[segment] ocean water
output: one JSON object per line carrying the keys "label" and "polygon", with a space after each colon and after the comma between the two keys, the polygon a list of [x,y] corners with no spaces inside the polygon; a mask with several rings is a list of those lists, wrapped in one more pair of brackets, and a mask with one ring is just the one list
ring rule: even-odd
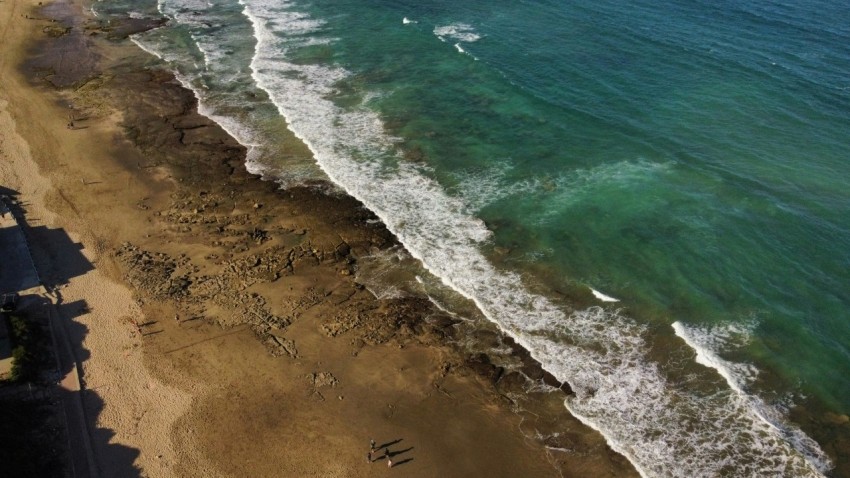
{"label": "ocean water", "polygon": [[[101,0],[92,9],[99,15],[166,16],[168,25],[132,38],[172,70],[198,97],[202,110],[249,148],[248,167],[286,185],[323,178],[359,199],[381,218],[423,268],[420,287],[450,309],[470,300],[481,315],[523,344],[544,367],[577,391],[564,404],[576,417],[597,430],[645,476],[821,476],[849,457],[828,456],[817,428],[825,413],[850,414],[850,49],[850,11],[838,1],[616,1],[464,2],[395,0],[323,2],[300,0]],[[294,134],[309,150],[291,147]]]}

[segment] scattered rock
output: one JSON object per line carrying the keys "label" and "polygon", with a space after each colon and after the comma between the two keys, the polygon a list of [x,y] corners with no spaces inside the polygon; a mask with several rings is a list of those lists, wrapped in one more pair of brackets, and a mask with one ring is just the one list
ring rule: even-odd
{"label": "scattered rock", "polygon": [[269,334],[266,334],[263,342],[269,352],[274,356],[280,356],[285,355],[294,358],[298,358],[298,352],[295,346],[295,341]]}
{"label": "scattered rock", "polygon": [[333,374],[329,372],[320,372],[318,373],[314,372],[306,376],[306,377],[311,386],[315,388],[328,387],[333,387],[338,386],[339,382]]}
{"label": "scattered rock", "polygon": [[465,365],[476,373],[494,384],[499,380],[504,372],[504,368],[496,365],[492,364],[490,359],[485,353],[476,353],[467,358]]}
{"label": "scattered rock", "polygon": [[536,381],[542,381],[547,385],[561,390],[568,395],[575,393],[567,382],[561,382],[550,373],[542,368],[538,362],[531,357],[530,353],[518,344],[509,336],[505,336],[502,341],[511,348],[513,355],[519,358],[522,363],[521,372],[530,379]]}
{"label": "scattered rock", "polygon": [[502,393],[508,395],[517,395],[522,393],[526,390],[527,382],[527,378],[521,373],[517,371],[512,371],[502,375],[496,384],[498,390]]}

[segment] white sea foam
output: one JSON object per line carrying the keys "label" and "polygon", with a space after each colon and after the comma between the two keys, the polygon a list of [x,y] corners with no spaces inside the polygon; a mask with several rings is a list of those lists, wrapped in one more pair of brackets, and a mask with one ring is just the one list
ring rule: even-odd
{"label": "white sea foam", "polygon": [[733,390],[742,394],[746,393],[746,389],[757,377],[758,371],[752,364],[730,362],[721,358],[719,354],[725,349],[742,346],[749,342],[755,323],[751,322],[736,324],[727,324],[723,326],[705,327],[686,326],[681,322],[674,322],[672,326],[676,334],[684,340],[691,348],[695,350],[697,363],[715,369],[726,381]]}
{"label": "white sea foam", "polygon": [[590,288],[591,291],[595,297],[601,301],[606,302],[619,302],[619,299],[614,298],[610,296],[604,294],[592,288]]}
{"label": "white sea foam", "polygon": [[721,354],[741,347],[750,342],[756,322],[752,321],[705,326],[686,325],[678,321],[671,325],[678,336],[695,351],[697,362],[716,371],[722,376],[733,391],[745,402],[752,412],[756,416],[782,436],[810,461],[823,470],[829,468],[829,460],[817,444],[800,429],[786,420],[784,414],[785,404],[773,405],[767,403],[759,397],[748,392],[749,387],[757,378],[758,370],[751,364],[730,361],[722,358]]}
{"label": "white sea foam", "polygon": [[[158,45],[151,38],[152,30],[144,33],[131,36],[131,40],[145,51],[172,65],[175,76],[182,85],[193,93],[198,103],[198,112],[216,123],[238,142],[247,148],[246,167],[252,173],[261,174],[263,169],[256,159],[261,155],[262,147],[254,132],[248,125],[231,115],[220,113],[208,98],[209,88],[200,72],[181,71],[179,65],[188,61],[188,57],[180,56],[187,52],[165,54],[166,45]],[[210,18],[202,13],[211,6],[204,0],[182,0],[171,2],[160,0],[157,7],[161,14],[168,16],[181,23],[187,23],[199,29],[205,29],[210,22]],[[191,33],[190,37],[198,51],[202,54],[204,61],[204,70],[218,75],[220,80],[227,81],[229,75],[234,75],[226,67],[222,69],[221,61],[226,55],[226,51],[216,42],[214,37],[198,33]]]}
{"label": "white sea foam", "polygon": [[544,176],[521,179],[507,176],[512,172],[513,167],[509,162],[494,160],[486,170],[453,174],[459,185],[452,188],[452,192],[461,196],[475,212],[495,202],[513,197],[521,197],[526,198],[537,195],[546,195],[546,201],[559,204],[561,208],[537,211],[539,223],[561,220],[563,208],[582,202],[588,197],[598,197],[602,188],[613,189],[646,188],[647,182],[663,180],[671,168],[671,163],[659,163],[642,159],[624,160],[599,165],[592,168],[574,170],[548,177]]}
{"label": "white sea foam", "polygon": [[434,28],[433,32],[440,40],[445,41],[449,39],[461,42],[471,43],[479,40],[481,37],[471,25],[463,23],[457,23],[444,26],[439,26]]}
{"label": "white sea foam", "polygon": [[460,53],[472,57],[475,61],[476,59],[477,62],[478,58],[468,52],[461,46],[460,42],[454,44],[455,49]]}
{"label": "white sea foam", "polygon": [[[620,314],[598,308],[568,313],[545,298],[528,292],[518,275],[494,269],[478,249],[491,235],[482,222],[470,214],[468,203],[446,194],[423,167],[398,160],[395,146],[398,140],[387,135],[378,116],[365,108],[339,109],[330,100],[336,84],[350,73],[332,66],[295,64],[286,59],[294,47],[333,41],[317,35],[325,24],[295,9],[294,3],[264,0],[240,0],[251,23],[258,43],[251,65],[254,82],[267,92],[293,131],[314,153],[318,164],[330,178],[374,211],[424,266],[447,285],[475,302],[483,313],[515,339],[560,380],[569,382],[577,394],[565,403],[579,419],[601,431],[613,448],[627,457],[644,476],[713,476],[732,466],[743,476],[818,476],[817,466],[825,470],[829,463],[819,461],[817,444],[807,454],[796,441],[811,442],[809,437],[791,432],[753,412],[751,404],[732,389],[704,396],[669,385],[655,364],[647,359],[643,328]],[[194,87],[191,78],[180,78],[198,97],[203,112],[238,138],[248,136],[233,119],[205,107],[204,89]],[[456,41],[476,41],[479,37],[466,25],[454,25],[438,31],[444,36],[465,35],[469,40],[453,37]],[[224,58],[207,57],[206,69],[216,68]],[[205,39],[197,38],[200,50]]]}
{"label": "white sea foam", "polygon": [[203,15],[198,15],[211,7],[205,0],[181,0],[177,1],[163,0],[158,0],[157,10],[163,15],[174,19],[181,24],[188,25],[204,25]]}
{"label": "white sea foam", "polygon": [[202,90],[194,86],[191,81],[179,73],[175,73],[175,76],[185,88],[193,92],[198,102],[198,113],[208,118],[216,123],[238,142],[247,148],[246,165],[249,171],[258,174],[262,171],[258,170],[253,171],[250,166],[256,163],[256,158],[260,153],[261,145],[253,141],[254,135],[251,129],[231,116],[219,115],[213,109],[209,107]]}
{"label": "white sea foam", "polygon": [[459,195],[469,208],[469,212],[473,213],[482,209],[488,205],[510,196],[521,194],[527,194],[535,189],[528,181],[510,180],[506,179],[506,175],[514,168],[510,162],[493,160],[486,170],[457,172],[452,175],[458,184],[450,190],[453,195]]}
{"label": "white sea foam", "polygon": [[266,90],[295,133],[312,149],[317,161],[329,177],[372,210],[427,269],[459,293],[474,301],[482,312],[525,347],[542,365],[560,380],[569,382],[577,393],[565,403],[577,417],[602,432],[612,447],[629,458],[644,476],[713,476],[730,465],[748,476],[784,476],[789,470],[800,476],[818,476],[817,468],[786,442],[787,437],[764,424],[737,395],[725,390],[706,396],[669,386],[657,366],[647,359],[643,328],[622,315],[598,308],[568,314],[547,299],[528,292],[517,274],[495,270],[478,249],[491,235],[482,222],[467,213],[467,204],[446,194],[423,167],[398,160],[394,146],[398,140],[387,135],[378,116],[364,108],[340,109],[329,100],[336,82],[349,76],[349,72],[333,66],[288,63],[286,54],[303,41],[289,29],[288,19],[304,20],[291,3],[273,3],[266,0],[240,0],[254,27],[257,45],[251,68],[257,84]]}
{"label": "white sea foam", "polygon": [[165,57],[159,52],[145,44],[145,42],[139,40],[136,35],[132,35],[128,38],[141,49],[146,52],[155,57],[161,60],[166,61]]}
{"label": "white sea foam", "polygon": [[247,64],[253,52],[251,28],[247,22],[234,22],[234,14],[241,21],[241,13],[233,10],[229,6],[200,0],[160,0],[157,5],[158,12],[174,20],[163,27],[164,33],[150,35],[144,32],[134,39],[142,48],[164,60],[198,99],[200,112],[215,121],[233,137],[248,149],[246,167],[249,172],[277,180],[281,184],[300,184],[306,181],[324,177],[315,165],[288,153],[280,156],[275,142],[269,139],[269,135],[275,135],[284,122],[279,119],[269,121],[268,117],[274,110],[261,91],[256,89]]}

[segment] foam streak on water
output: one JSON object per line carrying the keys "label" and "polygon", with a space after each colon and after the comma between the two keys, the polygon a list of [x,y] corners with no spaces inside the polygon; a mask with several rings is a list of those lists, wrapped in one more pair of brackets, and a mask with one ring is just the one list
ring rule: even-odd
{"label": "foam streak on water", "polygon": [[253,26],[257,44],[251,66],[256,84],[266,91],[297,136],[309,146],[322,170],[334,181],[376,213],[417,259],[448,285],[475,302],[484,314],[519,342],[556,377],[571,384],[576,393],[565,404],[580,420],[601,431],[613,448],[630,459],[643,476],[715,476],[731,472],[737,476],[818,476],[826,460],[811,462],[787,442],[784,436],[754,413],[748,401],[730,389],[705,396],[667,382],[656,365],[646,358],[645,330],[629,318],[598,307],[568,314],[543,297],[527,292],[519,275],[494,269],[478,248],[491,237],[483,222],[466,213],[466,204],[446,194],[422,166],[398,161],[397,139],[387,135],[379,117],[362,106],[342,109],[327,99],[335,94],[335,84],[351,75],[345,69],[323,64],[305,64],[288,61],[288,54],[318,34],[321,23],[300,12],[294,3],[263,0],[239,0]]}
{"label": "foam streak on water", "polygon": [[[186,25],[192,32],[189,37],[194,41],[193,45],[203,57],[204,67],[195,69],[175,68],[175,76],[183,86],[193,92],[198,102],[198,112],[217,123],[232,137],[248,149],[247,162],[249,169],[256,173],[262,172],[257,165],[257,160],[262,153],[262,148],[256,134],[249,126],[225,111],[238,109],[243,106],[237,95],[217,95],[216,101],[212,101],[208,98],[210,91],[203,78],[203,74],[211,74],[223,82],[238,81],[239,72],[232,69],[224,62],[225,52],[219,37],[206,32],[222,22],[213,12],[209,12],[211,5],[204,0],[182,0],[175,2],[160,0],[157,5],[157,10],[162,14],[177,21],[180,25]],[[185,52],[172,52],[167,55],[159,52],[165,47],[157,43],[157,38],[148,33],[131,36],[131,40],[140,47],[172,65],[189,63]]]}
{"label": "foam streak on water", "polygon": [[697,353],[696,362],[716,370],[726,381],[732,390],[744,401],[756,416],[782,436],[811,461],[823,469],[828,468],[828,461],[818,444],[797,427],[786,420],[781,406],[769,404],[759,397],[748,393],[749,385],[757,378],[758,370],[751,364],[734,362],[724,359],[719,355],[724,351],[743,346],[749,341],[756,324],[752,322],[744,323],[734,323],[712,326],[689,326],[677,321],[672,326],[676,334],[684,340]]}
{"label": "foam streak on water", "polygon": [[131,36],[132,41],[168,64],[182,85],[193,92],[198,102],[198,112],[218,123],[229,135],[247,148],[246,168],[252,173],[274,178],[282,184],[292,184],[323,177],[316,168],[299,160],[290,153],[280,154],[280,149],[269,135],[285,127],[285,123],[254,83],[249,66],[253,50],[250,25],[242,21],[241,8],[235,1],[209,2],[202,0],[158,0],[157,11],[171,20],[166,27]]}
{"label": "foam streak on water", "polygon": [[596,290],[591,288],[591,291],[595,297],[601,301],[606,302],[619,302],[619,299],[614,298]]}

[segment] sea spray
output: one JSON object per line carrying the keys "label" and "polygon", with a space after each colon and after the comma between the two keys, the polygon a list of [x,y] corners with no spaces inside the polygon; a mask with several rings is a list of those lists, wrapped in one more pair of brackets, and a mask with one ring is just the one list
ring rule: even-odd
{"label": "sea spray", "polygon": [[790,470],[800,476],[819,476],[818,469],[784,440],[773,428],[765,425],[737,395],[725,391],[703,397],[671,387],[645,353],[644,330],[626,317],[598,308],[567,314],[544,297],[527,292],[518,274],[496,270],[480,253],[479,246],[490,238],[490,232],[481,221],[464,213],[467,206],[446,194],[430,176],[427,168],[399,161],[394,147],[401,140],[387,135],[377,114],[362,107],[339,108],[326,98],[332,97],[337,83],[350,75],[345,69],[325,64],[298,64],[287,61],[287,55],[297,48],[320,22],[312,21],[303,12],[293,11],[296,4],[243,0],[244,12],[253,25],[258,44],[251,64],[257,85],[265,90],[298,136],[309,146],[326,175],[371,209],[427,269],[463,295],[474,301],[485,315],[530,351],[541,364],[558,378],[569,382],[578,393],[566,403],[574,414],[604,434],[613,448],[628,457],[645,476],[712,476],[732,467],[745,475],[780,476]]}
{"label": "sea spray", "polygon": [[[257,84],[263,89],[255,100],[233,103],[244,108],[263,108],[268,96],[299,137],[312,149],[320,166],[337,183],[377,213],[418,259],[444,282],[476,302],[487,317],[520,342],[556,377],[570,382],[577,394],[566,402],[572,412],[605,435],[612,447],[627,456],[645,476],[712,476],[733,470],[738,474],[815,476],[829,466],[819,449],[801,454],[791,447],[796,438],[754,407],[755,402],[731,389],[705,394],[668,381],[660,366],[647,358],[650,337],[647,329],[621,313],[599,307],[576,312],[528,291],[521,276],[496,269],[480,252],[480,246],[489,244],[494,234],[470,212],[485,206],[493,197],[470,202],[448,195],[427,166],[400,162],[397,153],[403,139],[387,135],[382,118],[362,106],[337,107],[330,99],[337,96],[339,83],[352,77],[348,70],[327,65],[333,58],[291,60],[305,46],[334,45],[335,39],[324,21],[314,18],[292,3],[272,5],[266,2],[244,1],[239,9],[252,19],[250,27],[258,41],[243,62],[241,49],[219,55],[204,51],[205,35],[215,31],[197,18],[186,20],[185,13],[210,7],[233,8],[234,2],[203,6],[195,4],[163,1],[175,7],[173,28],[185,19],[192,27],[190,48],[198,48],[197,55],[186,55],[179,44],[151,44],[175,69],[196,68],[182,78],[203,103],[214,109],[216,89],[222,87],[195,72],[236,74],[235,78],[252,80],[240,85],[242,95]],[[608,179],[629,170],[630,164],[649,164],[648,171],[673,169],[668,161],[641,161],[635,163],[619,161],[607,167],[586,169]],[[560,188],[559,202],[577,202],[577,189]],[[273,145],[274,137],[264,136],[255,143],[267,148]],[[452,21],[436,23],[435,28],[472,24]],[[443,37],[460,44],[447,28]],[[241,70],[251,62],[250,74],[238,75]],[[239,112],[229,111],[218,116],[239,116]],[[609,292],[619,297],[622,291],[612,287]],[[425,24],[426,15],[415,16]],[[256,125],[249,114],[247,124]],[[528,185],[542,184],[532,179]],[[467,32],[482,37],[473,29]]]}
{"label": "sea spray", "polygon": [[681,337],[696,353],[696,361],[705,366],[716,370],[726,381],[729,386],[747,405],[754,415],[788,442],[821,470],[828,470],[831,465],[829,459],[814,440],[785,418],[785,406],[781,404],[768,404],[761,398],[749,392],[750,384],[755,381],[759,371],[752,364],[729,361],[720,357],[722,353],[742,347],[748,343],[757,324],[752,320],[748,322],[731,323],[709,326],[689,326],[677,321],[672,326],[677,336]]}
{"label": "sea spray", "polygon": [[270,137],[278,131],[288,131],[284,120],[278,116],[275,108],[268,102],[264,92],[255,87],[247,62],[251,55],[253,44],[245,39],[250,37],[250,26],[245,23],[233,22],[233,17],[241,18],[240,7],[235,1],[229,5],[193,0],[168,1],[161,0],[156,3],[157,11],[173,21],[164,27],[131,36],[131,40],[144,50],[156,56],[170,67],[181,84],[194,93],[198,103],[198,112],[216,122],[232,137],[247,148],[246,168],[250,172],[277,181],[283,185],[296,184],[324,178],[313,164],[298,157]]}

